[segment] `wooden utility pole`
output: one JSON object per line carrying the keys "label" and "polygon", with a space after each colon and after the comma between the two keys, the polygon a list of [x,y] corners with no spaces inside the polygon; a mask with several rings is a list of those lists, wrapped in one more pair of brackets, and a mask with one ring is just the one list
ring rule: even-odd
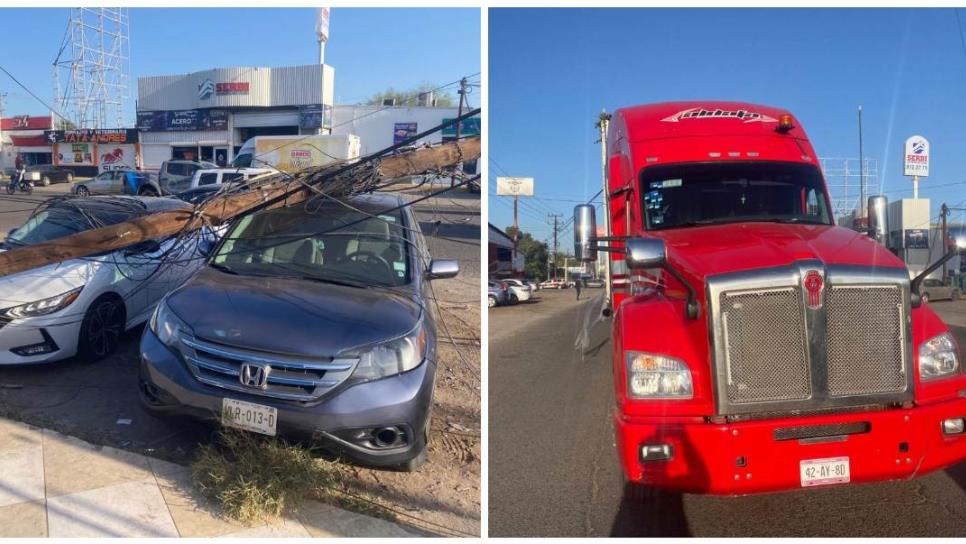
{"label": "wooden utility pole", "polygon": [[[169,237],[186,230],[193,230],[208,224],[218,225],[273,199],[281,199],[277,206],[288,206],[302,202],[316,194],[302,183],[318,183],[318,178],[323,181],[317,188],[324,191],[325,172],[338,167],[328,166],[309,168],[290,176],[283,174],[269,174],[251,179],[264,182],[246,192],[223,195],[205,203],[197,210],[172,211],[149,214],[126,222],[86,231],[46,242],[13,249],[0,254],[0,276],[7,275],[71,259],[85,257],[130,246],[146,240]],[[421,174],[454,164],[460,160],[480,157],[480,138],[476,137],[429,148],[423,148],[381,159],[378,165],[379,175],[385,179]]]}
{"label": "wooden utility pole", "polygon": [[[458,92],[459,96],[458,113],[458,118],[463,117],[463,111],[467,89],[467,81],[465,77],[460,80],[460,88]],[[455,126],[455,140],[459,141],[461,134],[461,129],[462,121],[458,121]],[[451,178],[451,187],[455,185],[456,178],[455,173]],[[455,164],[457,168],[461,167],[462,163]]]}

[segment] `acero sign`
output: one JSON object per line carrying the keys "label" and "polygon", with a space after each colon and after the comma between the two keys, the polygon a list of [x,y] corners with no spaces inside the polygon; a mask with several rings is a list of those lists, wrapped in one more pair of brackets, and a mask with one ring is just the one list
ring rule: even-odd
{"label": "acero sign", "polygon": [[919,135],[915,135],[908,138],[905,143],[904,162],[904,176],[912,176],[927,177],[929,174],[929,143],[927,139]]}

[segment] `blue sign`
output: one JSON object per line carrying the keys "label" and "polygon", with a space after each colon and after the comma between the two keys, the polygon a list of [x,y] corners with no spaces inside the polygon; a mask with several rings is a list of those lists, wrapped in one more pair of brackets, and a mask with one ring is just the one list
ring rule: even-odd
{"label": "blue sign", "polygon": [[395,145],[410,139],[417,135],[417,122],[406,122],[402,123],[394,123],[393,140],[393,144]]}
{"label": "blue sign", "polygon": [[137,113],[137,127],[139,131],[146,132],[181,131],[212,130],[228,130],[228,113],[224,110],[212,110],[202,109],[200,110],[153,111],[142,111]]}

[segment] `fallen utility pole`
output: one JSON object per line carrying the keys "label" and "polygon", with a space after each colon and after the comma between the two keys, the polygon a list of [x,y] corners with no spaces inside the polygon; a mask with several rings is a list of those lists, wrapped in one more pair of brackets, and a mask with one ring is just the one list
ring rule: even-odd
{"label": "fallen utility pole", "polygon": [[[274,206],[291,206],[318,195],[312,189],[326,190],[325,181],[336,175],[352,175],[352,165],[337,164],[305,169],[295,174],[268,174],[252,179],[260,184],[244,192],[226,194],[215,198],[194,210],[180,210],[150,214],[128,221],[0,253],[0,277],[47,265],[124,248],[148,240],[167,237],[199,228],[208,224],[217,225],[269,202]],[[476,137],[381,158],[375,168],[380,178],[387,179],[428,173],[480,156],[480,138]],[[331,196],[338,197],[346,195],[333,190]]]}

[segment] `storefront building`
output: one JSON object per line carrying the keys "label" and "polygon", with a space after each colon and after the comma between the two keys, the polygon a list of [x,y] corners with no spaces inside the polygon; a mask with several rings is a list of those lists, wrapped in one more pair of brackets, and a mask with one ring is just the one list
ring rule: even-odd
{"label": "storefront building", "polygon": [[23,115],[0,119],[0,172],[14,168],[16,157],[19,153],[28,166],[52,163],[52,152],[50,143],[45,139],[45,131],[52,129],[52,118],[48,116],[31,116]]}
{"label": "storefront building", "polygon": [[136,129],[80,129],[76,130],[50,130],[44,132],[44,137],[47,141],[52,155],[52,164],[62,167],[82,176],[93,176],[100,172],[111,170],[124,170],[139,169],[141,165],[138,139],[139,135]]}
{"label": "storefront building", "polygon": [[[357,105],[335,105],[333,112],[333,122],[331,128],[333,134],[354,134],[360,137],[362,156],[367,155],[412,138],[419,134],[458,117],[458,109],[454,107]],[[437,144],[455,139],[457,129],[455,124],[420,139],[419,143]],[[480,117],[473,117],[463,121],[460,128],[460,137],[480,136]],[[463,166],[464,172],[474,175],[480,172],[478,161],[467,161]]]}
{"label": "storefront building", "polygon": [[305,65],[288,67],[245,67],[223,68],[178,75],[143,77],[138,79],[137,129],[140,133],[141,157],[145,169],[155,169],[168,159],[202,160],[227,165],[245,141],[255,136],[270,135],[309,135],[329,132],[332,125],[332,108],[334,92],[334,68],[327,65]]}

